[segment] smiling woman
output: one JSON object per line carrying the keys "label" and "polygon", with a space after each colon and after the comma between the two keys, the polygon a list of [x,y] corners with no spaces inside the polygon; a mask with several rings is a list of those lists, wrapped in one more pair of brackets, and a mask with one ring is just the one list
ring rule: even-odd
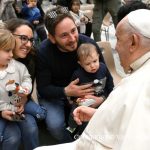
{"label": "smiling woman", "polygon": [[[16,46],[14,50],[13,51],[13,55],[14,59],[18,60],[26,66],[30,75],[31,75],[32,81],[33,82],[34,82],[35,74],[35,59],[36,57],[35,52],[33,46],[34,41],[33,36],[33,29],[31,24],[27,21],[22,19],[14,18],[7,21],[6,24],[7,29],[11,31],[11,32],[14,36],[16,41]],[[20,129],[21,133],[21,138],[22,138],[25,150],[31,150],[39,145],[38,134],[38,129],[35,118],[34,117],[32,114],[27,113],[24,121],[19,122]],[[30,95],[21,97],[21,101],[19,105],[25,106],[31,102],[33,102],[30,94]],[[6,147],[6,144],[8,144],[10,150],[10,144],[5,141],[3,141],[3,147]],[[19,133],[18,131],[19,135],[13,135],[12,135],[14,139],[16,136],[20,137],[20,131]],[[18,145],[15,145],[16,149],[14,150],[18,150]],[[7,133],[9,132],[7,126],[6,129]],[[18,142],[19,143],[20,143],[19,139]]]}
{"label": "smiling woman", "polygon": [[13,50],[14,58],[26,65],[26,67],[27,67],[32,79],[32,81],[34,81],[35,75],[35,60],[36,56],[35,51],[33,45],[34,41],[33,36],[33,28],[31,24],[27,21],[22,19],[18,19],[17,18],[7,21],[6,24],[7,28],[15,35],[16,39],[16,47],[14,51]]}

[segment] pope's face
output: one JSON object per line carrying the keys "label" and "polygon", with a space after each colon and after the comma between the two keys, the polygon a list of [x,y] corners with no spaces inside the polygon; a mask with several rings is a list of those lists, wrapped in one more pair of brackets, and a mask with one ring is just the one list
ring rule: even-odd
{"label": "pope's face", "polygon": [[125,31],[122,27],[121,25],[118,25],[116,29],[116,33],[117,41],[115,49],[116,49],[119,55],[120,61],[121,64],[125,72],[129,72],[128,71],[130,67],[130,51],[131,39],[130,34],[129,34],[126,32]]}

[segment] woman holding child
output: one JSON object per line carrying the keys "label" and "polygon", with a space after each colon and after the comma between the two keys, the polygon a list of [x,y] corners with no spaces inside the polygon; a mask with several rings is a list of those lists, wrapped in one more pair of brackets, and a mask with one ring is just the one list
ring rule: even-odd
{"label": "woman holding child", "polygon": [[[25,150],[31,150],[35,148],[39,145],[38,132],[38,128],[36,122],[36,120],[34,116],[30,114],[26,114],[25,116],[25,120],[19,122],[15,122],[9,121],[8,122],[3,135],[3,140],[0,144],[0,149],[5,150],[9,150],[13,147],[13,150],[18,150],[21,142],[22,140]],[[6,22],[6,28],[11,31],[14,36],[15,36],[16,42],[16,46],[14,50],[13,51],[13,57],[17,60],[23,63],[27,68],[31,76],[32,80],[33,81],[34,81],[35,73],[35,56],[32,49],[34,41],[33,36],[33,29],[29,22],[21,19],[12,19]],[[21,102],[17,104],[18,108],[23,110],[26,102],[31,99],[31,95],[30,94],[27,98],[25,95],[21,97]],[[1,111],[1,118],[6,118],[4,119],[11,117],[12,113],[10,110],[9,114],[4,113],[4,111]]]}

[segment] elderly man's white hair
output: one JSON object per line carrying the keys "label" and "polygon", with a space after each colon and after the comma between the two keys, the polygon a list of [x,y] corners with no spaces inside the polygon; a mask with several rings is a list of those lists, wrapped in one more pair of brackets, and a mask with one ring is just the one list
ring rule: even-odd
{"label": "elderly man's white hair", "polygon": [[145,37],[150,38],[150,10],[144,9],[138,9],[140,10],[136,10],[131,12],[127,15],[129,23],[133,28]]}

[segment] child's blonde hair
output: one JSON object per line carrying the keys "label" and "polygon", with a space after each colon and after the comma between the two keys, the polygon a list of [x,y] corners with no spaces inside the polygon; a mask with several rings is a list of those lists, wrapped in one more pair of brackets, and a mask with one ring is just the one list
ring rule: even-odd
{"label": "child's blonde hair", "polygon": [[93,53],[94,50],[99,56],[99,54],[97,50],[96,46],[90,43],[83,43],[85,44],[81,44],[78,49],[77,51],[78,59],[79,61],[84,60],[88,57],[92,55],[91,54]]}
{"label": "child's blonde hair", "polygon": [[4,28],[0,28],[0,50],[13,49],[15,48],[16,43],[15,40],[16,42],[15,38],[12,33],[8,30]]}

